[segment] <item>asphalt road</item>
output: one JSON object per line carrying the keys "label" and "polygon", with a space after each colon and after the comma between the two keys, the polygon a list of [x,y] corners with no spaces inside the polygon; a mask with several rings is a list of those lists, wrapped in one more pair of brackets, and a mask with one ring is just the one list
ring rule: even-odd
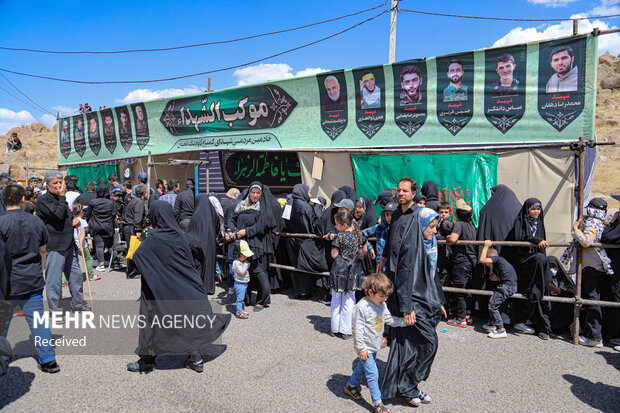
{"label": "asphalt road", "polygon": [[[345,396],[342,390],[355,362],[353,343],[329,336],[329,308],[315,301],[292,300],[286,293],[272,296],[272,306],[259,314],[251,312],[248,320],[233,319],[222,339],[226,349],[218,355],[206,356],[205,373],[199,374],[183,367],[184,357],[169,356],[158,359],[158,369],[148,374],[126,372],[126,363],[137,360],[135,355],[72,356],[58,355],[61,372],[53,375],[42,373],[32,357],[23,357],[12,361],[8,375],[0,379],[0,408],[8,412],[39,411],[129,411],[133,412],[176,411],[190,412],[207,411],[263,412],[332,411],[343,412],[370,411],[370,391],[363,385],[364,402],[358,403]],[[419,412],[588,412],[593,411],[620,412],[620,353],[609,347],[595,349],[572,345],[565,337],[542,342],[538,337],[512,334],[505,340],[490,340],[478,327],[465,329],[449,326],[442,322],[439,326],[439,349],[429,380],[420,387],[434,398],[432,403],[418,408]],[[139,294],[139,280],[126,280],[123,273],[105,272],[102,280],[92,283],[94,300],[135,300]],[[414,409],[396,400],[387,400],[386,404],[395,413]],[[389,349],[382,349],[376,358],[381,372],[385,366]],[[225,308],[230,312],[235,308],[225,301]],[[22,317],[14,319],[13,323],[26,323]],[[217,291],[221,299],[223,292],[219,287]]]}

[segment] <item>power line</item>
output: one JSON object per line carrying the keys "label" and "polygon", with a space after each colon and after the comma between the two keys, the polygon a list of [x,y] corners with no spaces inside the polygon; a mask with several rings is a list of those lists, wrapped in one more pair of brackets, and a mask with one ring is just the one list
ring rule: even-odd
{"label": "power line", "polygon": [[25,97],[42,111],[52,115],[55,116],[55,114],[49,111],[34,101],[18,88],[2,73],[0,71],[0,76],[1,76],[16,90],[22,95]]}
{"label": "power line", "polygon": [[16,100],[31,108],[31,109],[45,113],[45,112],[35,106],[31,104],[27,101],[14,94],[9,90],[5,88],[2,86],[0,86],[0,89],[5,91],[5,92]]}
{"label": "power line", "polygon": [[512,18],[494,17],[475,16],[465,15],[460,15],[440,13],[420,11],[418,10],[412,10],[399,8],[398,11],[404,12],[435,16],[446,17],[460,18],[489,20],[510,21],[533,22],[548,22],[567,21],[578,20],[601,19],[619,17],[620,14],[607,15],[601,16],[597,16],[573,18],[565,18],[543,19]]}
{"label": "power line", "polygon": [[309,43],[265,57],[248,62],[240,64],[212,70],[196,73],[160,79],[144,80],[112,81],[85,81],[60,78],[24,73],[0,68],[0,72],[10,73],[23,76],[70,83],[87,84],[124,84],[147,83],[152,83],[169,81],[187,78],[209,74],[221,72],[234,69],[252,65],[266,60],[284,55],[322,42],[342,34],[371,21],[390,11],[389,9],[383,11],[376,15],[338,32]]}
{"label": "power line", "polygon": [[170,51],[198,47],[232,43],[278,34],[295,31],[336,21],[368,12],[385,6],[388,2],[384,2],[383,4],[364,10],[334,18],[297,27],[270,32],[233,39],[209,42],[164,48],[140,49],[121,50],[111,51],[58,51],[22,48],[0,47],[0,50],[17,51],[54,54],[116,54],[129,53],[152,52]]}

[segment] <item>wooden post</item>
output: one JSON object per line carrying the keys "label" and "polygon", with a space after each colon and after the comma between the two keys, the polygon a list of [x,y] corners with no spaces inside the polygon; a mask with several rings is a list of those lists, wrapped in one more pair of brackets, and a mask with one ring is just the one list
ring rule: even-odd
{"label": "wooden post", "polygon": [[[583,266],[582,260],[584,251],[579,244],[577,244],[575,260],[576,260],[576,290],[575,297],[576,301],[574,306],[573,325],[573,344],[577,345],[579,340],[580,322],[579,318],[581,306],[580,300],[581,298],[582,278]],[[578,163],[579,170],[578,181],[578,200],[577,205],[578,211],[576,219],[578,220],[582,218],[584,205],[585,165],[585,159],[584,155],[585,147],[585,141],[583,137],[580,137],[579,148],[576,156]]]}
{"label": "wooden post", "polygon": [[580,22],[576,19],[573,19],[573,36],[579,35],[578,34],[578,22]]}

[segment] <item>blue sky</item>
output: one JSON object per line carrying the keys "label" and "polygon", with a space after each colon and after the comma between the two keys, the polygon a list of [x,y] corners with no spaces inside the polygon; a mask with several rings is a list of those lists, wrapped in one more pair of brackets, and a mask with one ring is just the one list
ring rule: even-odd
{"label": "blue sky", "polygon": [[[254,1],[116,1],[96,2],[0,0],[0,46],[52,50],[118,50],[168,47],[229,39],[299,26],[336,17],[380,5],[385,0],[356,0],[300,2],[268,0]],[[61,111],[64,117],[77,108],[79,103],[89,102],[94,109],[104,105],[110,107],[131,102],[206,90],[209,76],[213,90],[321,71],[388,63],[389,13],[327,41],[246,68],[174,81],[147,84],[85,85],[30,78],[3,73],[17,88],[44,109],[54,114]],[[0,68],[39,75],[80,80],[133,80],[162,78],[211,70],[256,60],[333,34],[379,13],[384,8],[308,29],[235,43],[165,52],[105,55],[56,55],[0,50]],[[572,32],[572,23],[535,23],[471,20],[400,13],[398,17],[396,59],[404,60],[567,35]],[[522,18],[566,18],[577,15],[585,17],[620,13],[620,0],[519,0],[503,2],[500,9],[497,1],[475,0],[462,2],[446,1],[424,2],[405,0],[400,2],[400,8],[441,13]],[[41,111],[0,76],[0,134],[4,134],[12,127],[41,120],[50,126],[55,123],[54,116]],[[600,52],[620,53],[620,34],[601,36],[599,43]],[[593,27],[610,28],[620,25],[620,18],[580,22],[580,32],[589,32]]]}

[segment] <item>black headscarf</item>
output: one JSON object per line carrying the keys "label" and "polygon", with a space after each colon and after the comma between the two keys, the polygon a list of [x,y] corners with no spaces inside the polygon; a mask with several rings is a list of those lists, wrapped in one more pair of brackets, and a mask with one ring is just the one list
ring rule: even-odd
{"label": "black headscarf", "polygon": [[[607,227],[603,232],[601,239],[601,243],[610,244],[620,244],[620,218],[618,218]],[[612,263],[612,267],[616,276],[620,273],[620,248],[606,248],[607,255],[611,259]]]}
{"label": "black headscarf", "polygon": [[[491,188],[492,195],[480,211],[477,238],[479,240],[505,241],[515,222],[521,208],[521,205],[513,191],[505,185],[501,184]],[[501,252],[501,246],[495,246],[497,251]]]}
{"label": "black headscarf", "polygon": [[414,196],[413,201],[416,205],[419,201],[423,200],[427,201],[426,197],[422,194],[420,193],[418,193]]}
{"label": "black headscarf", "polygon": [[300,199],[304,201],[310,203],[309,188],[307,185],[303,184],[296,184],[293,189],[292,195],[292,199]]}
{"label": "black headscarf", "polygon": [[150,320],[154,316],[175,315],[179,314],[196,319],[199,315],[214,317],[208,300],[204,284],[193,262],[190,246],[176,221],[172,207],[166,201],[155,201],[150,204],[149,215],[153,228],[134,254],[133,260],[142,277],[140,313],[148,319],[146,328],[141,331],[138,354],[162,354],[166,353],[179,354],[188,354],[193,351],[203,349],[223,333],[230,320],[230,315],[217,315],[211,328],[193,328],[165,329],[151,328]]}
{"label": "black headscarf", "polygon": [[439,195],[438,186],[436,182],[432,180],[428,180],[424,182],[424,183],[421,189],[421,193],[426,197],[426,207],[437,211],[439,204]]}
{"label": "black headscarf", "polygon": [[106,185],[102,183],[101,183],[97,186],[96,191],[96,197],[99,198],[109,198],[109,191]]}
{"label": "black headscarf", "polygon": [[332,232],[336,232],[335,227],[334,216],[338,211],[338,207],[335,207],[335,204],[340,202],[348,196],[342,191],[338,190],[332,194],[330,206],[326,209],[321,217],[317,226],[316,231],[317,235],[322,236],[328,233]]}
{"label": "black headscarf", "polygon": [[357,200],[363,205],[364,209],[364,214],[358,219],[357,219],[360,229],[365,229],[373,226],[377,224],[377,217],[375,212],[374,207],[369,197],[363,196]]}
{"label": "black headscarf", "polygon": [[[525,241],[537,244],[541,241],[546,239],[546,233],[544,223],[544,214],[540,200],[534,198],[530,198],[525,201],[514,222],[513,227],[507,238],[511,241]],[[503,253],[509,261],[518,257],[535,253],[540,253],[545,254],[545,250],[541,250],[537,247],[511,247],[502,249]],[[529,210],[536,205],[541,205],[541,213],[537,219],[530,217]]]}
{"label": "black headscarf", "polygon": [[324,197],[319,197],[316,199],[320,202],[316,203],[312,203],[312,207],[316,217],[318,221],[324,212],[327,201]]}
{"label": "black headscarf", "polygon": [[[258,202],[259,206],[258,216],[250,225],[255,225],[257,236],[247,240],[252,250],[257,247],[259,255],[274,253],[278,240],[275,234],[277,227],[281,227],[281,207],[267,186],[258,181],[254,181],[250,185],[244,198],[240,201],[246,203],[251,203],[249,188],[258,187],[261,189],[261,195]],[[245,223],[245,219],[239,219],[244,214],[240,214],[237,218],[237,229],[242,229],[246,227],[240,223]],[[237,215],[236,211],[233,216]]]}
{"label": "black headscarf", "polygon": [[352,200],[354,204],[355,204],[358,199],[358,196],[356,192],[352,187],[348,186],[343,186],[339,188],[339,191],[341,191],[345,193],[345,198]]}
{"label": "black headscarf", "polygon": [[219,218],[207,194],[201,194],[196,199],[196,208],[185,234],[191,249],[192,254],[196,266],[199,270],[207,292],[207,294],[214,294],[215,290],[216,245],[217,229]]}

